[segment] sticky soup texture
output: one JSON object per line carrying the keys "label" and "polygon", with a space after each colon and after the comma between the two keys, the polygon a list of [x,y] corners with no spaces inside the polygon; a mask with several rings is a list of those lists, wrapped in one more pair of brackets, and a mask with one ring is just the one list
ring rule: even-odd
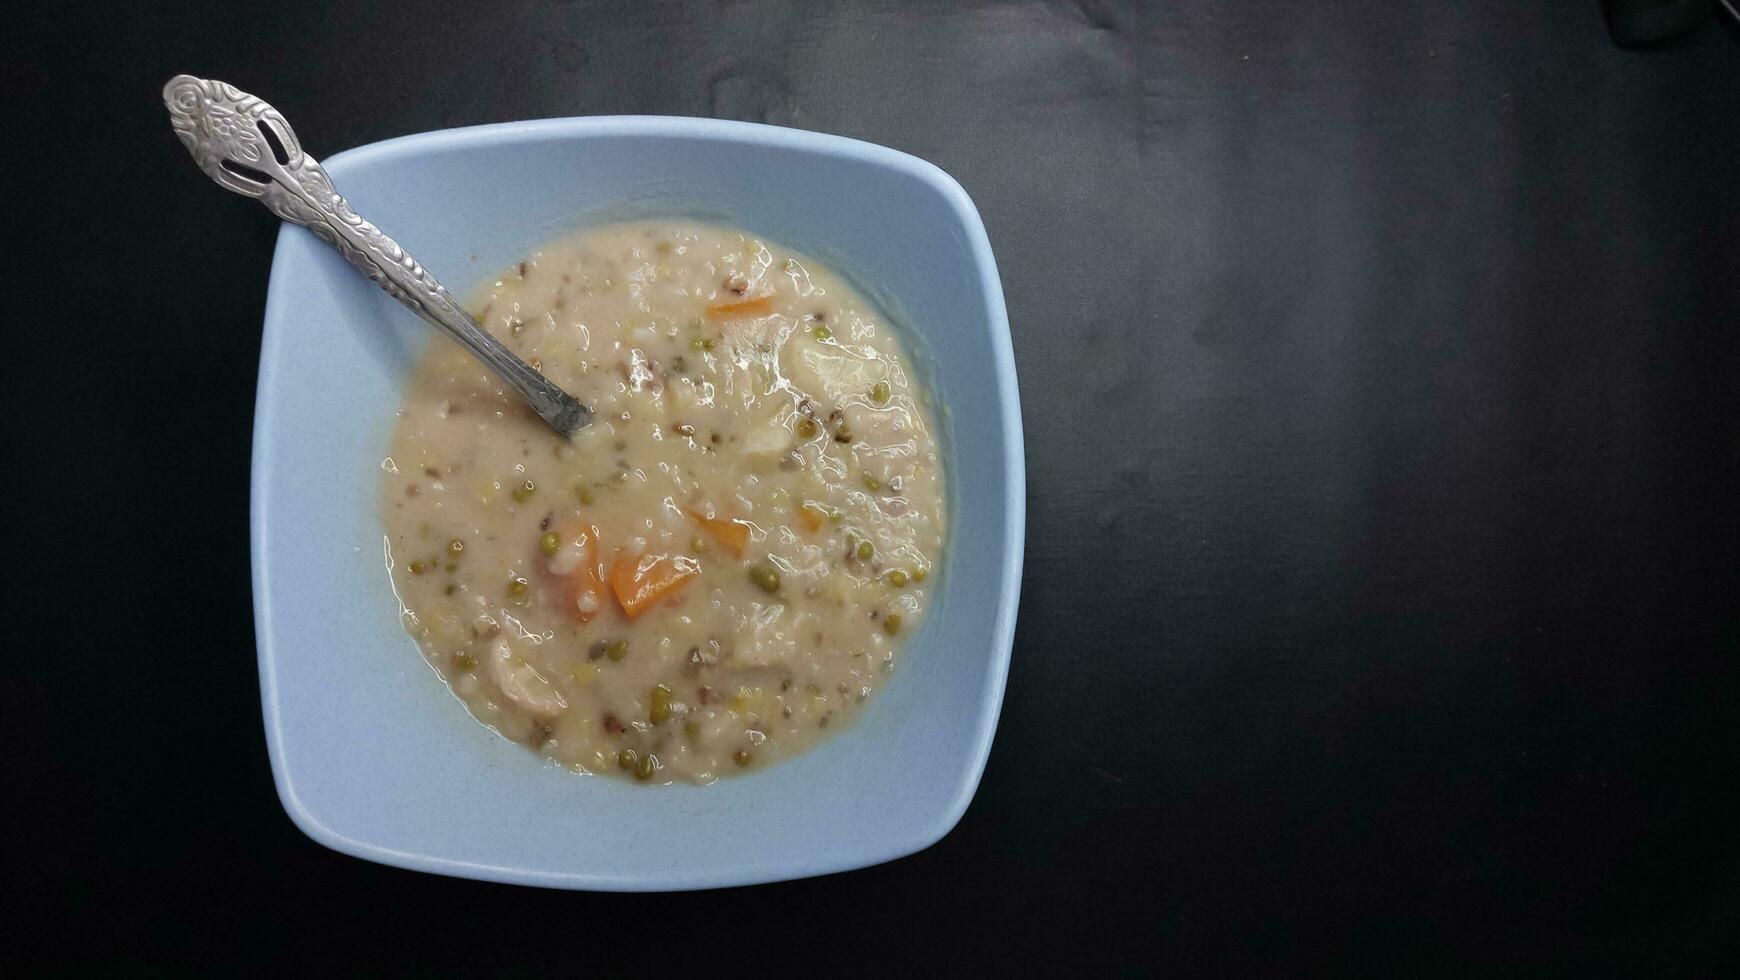
{"label": "sticky soup texture", "polygon": [[391,570],[407,629],[479,721],[572,769],[655,782],[710,780],[763,767],[843,728],[890,675],[902,644],[924,615],[944,534],[944,487],[932,411],[894,334],[861,296],[817,263],[742,232],[690,223],[661,222],[605,227],[536,251],[482,288],[468,306],[492,334],[595,410],[595,421],[570,442],[555,435],[477,362],[446,340],[437,341],[414,375],[383,471],[383,512]]}

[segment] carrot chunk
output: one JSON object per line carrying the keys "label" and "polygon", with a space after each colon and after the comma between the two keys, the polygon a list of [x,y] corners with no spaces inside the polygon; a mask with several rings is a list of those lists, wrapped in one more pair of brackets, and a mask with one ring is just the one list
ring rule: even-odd
{"label": "carrot chunk", "polygon": [[562,549],[577,545],[583,550],[583,558],[579,566],[571,571],[556,574],[560,580],[557,594],[565,614],[582,623],[590,622],[602,609],[607,596],[599,529],[595,525],[577,521],[563,521],[553,531],[557,553]]}
{"label": "carrot chunk", "polygon": [[705,314],[710,318],[734,318],[769,315],[772,311],[771,297],[760,297],[732,302],[711,305],[705,308]]}
{"label": "carrot chunk", "polygon": [[674,594],[700,573],[700,565],[694,560],[684,556],[654,555],[628,556],[619,554],[609,573],[609,584],[621,608],[631,619],[636,618],[657,602]]}
{"label": "carrot chunk", "polygon": [[806,529],[812,533],[819,531],[828,517],[827,512],[822,505],[813,501],[805,501],[798,511],[797,516]]}
{"label": "carrot chunk", "polygon": [[731,552],[733,558],[739,559],[743,557],[748,545],[750,536],[750,526],[748,522],[738,520],[708,517],[698,511],[690,510],[690,516],[699,523],[708,534]]}

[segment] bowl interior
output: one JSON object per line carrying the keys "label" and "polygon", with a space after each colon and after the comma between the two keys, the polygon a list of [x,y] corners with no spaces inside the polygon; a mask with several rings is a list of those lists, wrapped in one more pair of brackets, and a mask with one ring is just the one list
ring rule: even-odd
{"label": "bowl interior", "polygon": [[703,787],[640,788],[615,779],[576,777],[481,729],[425,663],[399,624],[383,561],[377,482],[404,380],[431,332],[301,228],[285,228],[272,266],[256,422],[253,517],[256,611],[268,739],[280,792],[291,817],[316,840],[352,854],[424,870],[530,883],[597,888],[697,888],[800,876],[870,864],[926,847],[956,823],[979,780],[1001,701],[1019,582],[1024,495],[1018,408],[1001,291],[979,218],[961,189],[934,167],[890,150],[816,134],[716,121],[619,118],[514,124],[409,137],[340,154],[327,163],[340,191],[458,293],[544,242],[603,221],[676,214],[744,227],[822,259],[853,279],[901,326],[937,402],[949,458],[950,530],[935,603],[892,680],[853,727],[814,751],[756,774]]}

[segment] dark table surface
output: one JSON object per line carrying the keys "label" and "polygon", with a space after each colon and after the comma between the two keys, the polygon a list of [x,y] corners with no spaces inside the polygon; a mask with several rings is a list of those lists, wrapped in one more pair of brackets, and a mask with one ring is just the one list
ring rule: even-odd
{"label": "dark table surface", "polygon": [[[32,5],[11,15],[0,70],[11,162],[6,447],[31,503],[14,507],[3,708],[5,941],[0,961],[299,968],[327,961],[399,971],[505,966],[588,975],[725,962],[770,975],[902,966],[921,975],[984,965],[1122,970],[1457,972],[1479,967],[1716,969],[1740,938],[1740,526],[1740,31],[1716,22],[1661,48],[1623,52],[1608,41],[1595,2],[926,3],[501,3]],[[247,567],[247,480],[254,370],[274,221],[211,187],[170,136],[157,89],[179,71],[227,79],[278,104],[318,154],[425,129],[543,116],[656,112],[758,120],[869,139],[933,160],[961,180],[981,209],[1005,279],[1028,436],[1027,564],[1008,698],[983,786],[958,829],[926,852],[876,869],[755,889],[667,896],[578,895],[451,880],[377,866],[326,851],[294,830],[275,797],[261,733]]]}

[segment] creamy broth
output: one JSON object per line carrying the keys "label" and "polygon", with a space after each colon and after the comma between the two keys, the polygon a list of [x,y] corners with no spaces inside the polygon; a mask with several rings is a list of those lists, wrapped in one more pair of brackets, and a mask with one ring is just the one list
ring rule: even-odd
{"label": "creamy broth", "polygon": [[944,484],[933,413],[896,336],[872,307],[840,278],[813,261],[743,232],[686,222],[665,221],[604,227],[538,250],[481,288],[467,305],[491,333],[594,410],[594,422],[570,441],[554,434],[475,360],[445,339],[435,341],[411,381],[384,468],[382,508],[393,579],[406,624],[427,657],[480,721],[567,767],[654,782],[703,781],[768,765],[842,729],[886,680],[927,605],[944,536]]}

